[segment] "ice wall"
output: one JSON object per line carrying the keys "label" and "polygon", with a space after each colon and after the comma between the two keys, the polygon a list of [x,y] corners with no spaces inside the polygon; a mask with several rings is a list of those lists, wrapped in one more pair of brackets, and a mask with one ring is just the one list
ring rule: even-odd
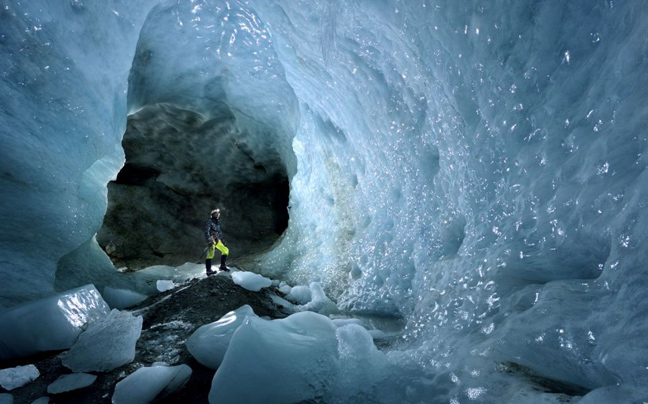
{"label": "ice wall", "polygon": [[[125,127],[127,80],[140,28],[153,2],[124,3],[116,1],[92,2],[74,1],[56,3],[1,1],[0,6],[0,92],[1,96],[0,125],[2,144],[0,151],[0,256],[1,306],[35,298],[52,292],[58,260],[83,245],[92,248],[91,239],[100,225],[106,206],[106,183],[114,177],[123,163],[123,152],[119,143]],[[101,264],[97,258],[75,268],[75,272],[89,272]]]}
{"label": "ice wall", "polygon": [[92,239],[105,209],[105,185],[124,161],[119,145],[127,113],[164,102],[203,115],[224,107],[231,111],[255,154],[267,149],[278,155],[291,177],[290,226],[280,243],[257,263],[265,273],[303,283],[318,279],[346,310],[405,316],[410,321],[402,346],[390,356],[408,382],[407,400],[515,402],[499,366],[507,363],[568,384],[579,394],[595,389],[588,400],[618,395],[638,400],[646,383],[646,287],[647,237],[646,110],[648,11],[642,1],[496,2],[461,1],[258,1],[242,2],[209,1],[90,5],[77,1],[60,5],[3,3],[0,11],[2,91],[2,201],[0,207],[3,302],[25,299],[50,291],[56,262],[82,245],[88,245],[65,273],[90,274],[93,267]]}
{"label": "ice wall", "polygon": [[544,376],[572,383],[585,391],[604,386],[645,384],[646,328],[646,248],[641,246],[647,238],[646,107],[646,10],[642,2],[494,2],[299,2],[253,3],[271,31],[289,80],[301,102],[302,120],[293,144],[299,167],[291,187],[291,226],[283,244],[268,255],[268,267],[292,269],[285,275],[298,279],[320,277],[346,309],[401,314],[410,319],[406,338],[422,344],[411,355],[421,366],[444,374],[454,400],[503,398],[508,393],[492,389],[494,376],[484,373],[494,363],[514,362]]}

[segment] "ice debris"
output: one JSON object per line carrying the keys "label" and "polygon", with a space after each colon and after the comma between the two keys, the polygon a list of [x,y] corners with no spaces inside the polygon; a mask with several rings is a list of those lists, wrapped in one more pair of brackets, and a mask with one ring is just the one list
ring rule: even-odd
{"label": "ice debris", "polygon": [[312,297],[311,293],[311,289],[307,286],[301,285],[296,286],[292,287],[289,293],[286,297],[290,300],[302,305],[303,305],[311,301]]}
{"label": "ice debris", "polygon": [[207,367],[213,369],[218,369],[222,362],[233,334],[243,323],[247,318],[254,317],[258,317],[249,305],[245,305],[237,309],[226,314],[217,321],[203,326],[199,328],[187,339],[186,344],[187,348],[191,354],[198,362]]}
{"label": "ice debris", "polygon": [[0,313],[0,361],[29,356],[41,352],[66,349],[71,347],[87,323],[103,318],[109,313],[110,309],[97,290],[92,284],[15,307]]}
{"label": "ice debris", "polygon": [[336,328],[328,318],[312,312],[301,312],[284,319],[270,321],[249,317],[234,334],[221,366],[214,377],[209,397],[210,404],[260,403],[267,404],[275,404],[303,402],[322,396],[335,379],[338,365],[338,344],[336,336]]}
{"label": "ice debris", "polygon": [[113,309],[107,317],[91,324],[79,337],[77,341],[62,360],[63,365],[76,372],[109,371],[132,361],[135,356],[135,345],[140,336],[143,321],[141,316],[136,317],[129,313]]}
{"label": "ice debris", "polygon": [[243,271],[240,271],[232,273],[232,280],[238,285],[248,290],[258,292],[263,288],[268,287],[272,285],[272,280],[255,273]]}
{"label": "ice debris", "polygon": [[121,381],[116,385],[114,394],[112,400],[112,404],[145,404],[157,399],[162,398],[182,388],[190,378],[192,371],[190,367],[186,365],[180,365],[171,367],[161,366],[145,367],[139,369]]}
{"label": "ice debris", "polygon": [[123,289],[118,289],[106,286],[103,291],[103,297],[110,307],[116,309],[120,310],[137,305],[146,299],[148,296],[131,290]]}
{"label": "ice debris", "polygon": [[156,287],[159,292],[163,292],[174,289],[176,286],[174,282],[170,280],[158,280],[156,283]]}
{"label": "ice debris", "polygon": [[98,376],[85,373],[75,373],[73,374],[67,374],[61,376],[47,387],[47,392],[50,394],[57,394],[87,387],[93,384]]}
{"label": "ice debris", "polygon": [[20,366],[0,370],[0,386],[9,391],[23,386],[33,381],[39,377],[40,373],[35,365],[28,365],[24,366]]}

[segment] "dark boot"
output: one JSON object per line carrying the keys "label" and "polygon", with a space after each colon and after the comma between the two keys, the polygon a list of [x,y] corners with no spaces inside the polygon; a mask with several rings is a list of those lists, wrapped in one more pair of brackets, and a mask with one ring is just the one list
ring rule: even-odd
{"label": "dark boot", "polygon": [[211,268],[212,266],[212,260],[210,259],[206,259],[205,263],[206,267],[206,271],[207,275],[210,275],[214,273]]}
{"label": "dark boot", "polygon": [[223,271],[229,271],[229,270],[226,265],[226,263],[227,255],[221,255],[221,262],[220,267],[219,269]]}

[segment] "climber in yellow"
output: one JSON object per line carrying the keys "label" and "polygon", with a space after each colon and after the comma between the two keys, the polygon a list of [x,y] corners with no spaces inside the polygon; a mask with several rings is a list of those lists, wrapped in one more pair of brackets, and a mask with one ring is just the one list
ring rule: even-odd
{"label": "climber in yellow", "polygon": [[211,217],[205,222],[205,236],[207,244],[206,267],[207,276],[215,273],[211,269],[212,260],[214,257],[216,248],[221,254],[221,259],[220,270],[225,271],[229,271],[226,265],[226,260],[230,250],[223,244],[223,235],[221,230],[219,221],[220,215],[220,209],[215,209],[211,211]]}

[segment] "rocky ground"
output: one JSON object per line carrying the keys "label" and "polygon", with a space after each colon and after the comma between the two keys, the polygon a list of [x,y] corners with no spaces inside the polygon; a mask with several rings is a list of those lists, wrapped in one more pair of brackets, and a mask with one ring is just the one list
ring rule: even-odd
{"label": "rocky ground", "polygon": [[[185,341],[198,327],[215,321],[228,312],[236,309],[245,304],[250,305],[259,317],[283,318],[291,314],[284,308],[273,303],[270,293],[281,294],[273,288],[263,289],[259,292],[251,292],[235,284],[228,273],[221,273],[204,279],[193,279],[175,289],[152,296],[130,311],[143,317],[143,327],[141,336],[137,344],[135,361],[107,373],[94,373],[99,377],[90,387],[67,393],[49,395],[51,404],[111,403],[111,399],[116,383],[139,368],[161,362],[171,365],[187,364],[193,371],[191,378],[182,390],[158,402],[163,403],[180,403],[189,404],[208,403],[207,398],[215,371],[202,366],[190,355],[185,346]],[[62,352],[30,359],[13,365],[35,364],[42,375],[33,382],[23,387],[10,392],[14,397],[14,404],[30,404],[39,397],[48,396],[46,387],[60,376],[72,372],[61,364]]]}

